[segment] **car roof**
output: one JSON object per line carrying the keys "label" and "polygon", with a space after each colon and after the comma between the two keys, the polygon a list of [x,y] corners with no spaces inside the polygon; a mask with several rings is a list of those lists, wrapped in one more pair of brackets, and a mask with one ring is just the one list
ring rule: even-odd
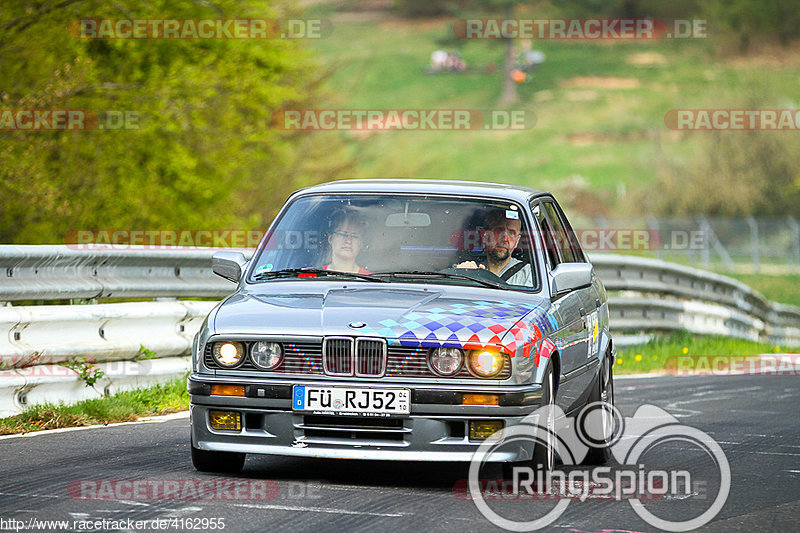
{"label": "car roof", "polygon": [[487,196],[524,202],[532,196],[548,194],[547,192],[524,186],[489,182],[439,179],[375,178],[371,179],[358,179],[338,180],[313,186],[299,190],[294,194],[339,193],[361,193],[366,192],[397,193],[450,194],[468,196]]}

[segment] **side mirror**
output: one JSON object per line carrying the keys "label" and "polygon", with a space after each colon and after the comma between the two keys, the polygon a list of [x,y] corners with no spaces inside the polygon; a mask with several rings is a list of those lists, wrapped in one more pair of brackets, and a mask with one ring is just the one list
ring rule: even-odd
{"label": "side mirror", "polygon": [[235,283],[239,283],[244,267],[247,262],[246,258],[241,252],[223,251],[218,251],[212,257],[212,271],[216,274]]}
{"label": "side mirror", "polygon": [[589,263],[561,263],[555,269],[551,271],[551,296],[554,298],[571,291],[590,286],[592,281],[593,266]]}

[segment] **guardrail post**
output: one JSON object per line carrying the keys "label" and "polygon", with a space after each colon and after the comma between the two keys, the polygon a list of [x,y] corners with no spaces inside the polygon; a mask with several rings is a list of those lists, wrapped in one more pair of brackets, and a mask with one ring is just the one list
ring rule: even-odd
{"label": "guardrail post", "polygon": [[794,259],[796,263],[800,264],[800,224],[791,216],[787,216],[788,223],[792,231],[792,248]]}
{"label": "guardrail post", "polygon": [[703,247],[701,250],[701,256],[702,262],[706,269],[710,267],[710,256],[709,245],[710,241],[709,237],[710,231],[710,226],[708,222],[705,217],[701,215],[697,218],[699,218],[700,225],[700,229],[704,237],[703,243]]}
{"label": "guardrail post", "polygon": [[760,253],[758,239],[758,228],[757,221],[752,216],[748,216],[746,220],[750,228],[751,238],[751,249],[753,266],[754,272],[758,273],[760,269]]}
{"label": "guardrail post", "polygon": [[[648,229],[657,233],[660,233],[660,228],[659,223],[657,219],[651,215],[646,216],[646,222]],[[656,257],[659,259],[663,259],[663,235],[660,235],[661,239],[660,240],[661,244],[656,250]]]}
{"label": "guardrail post", "polygon": [[726,248],[723,246],[707,219],[701,215],[700,218],[702,222],[705,233],[705,246],[707,247],[706,256],[711,247],[713,247],[714,251],[718,254],[728,270],[733,271],[735,270],[735,266],[731,257]]}

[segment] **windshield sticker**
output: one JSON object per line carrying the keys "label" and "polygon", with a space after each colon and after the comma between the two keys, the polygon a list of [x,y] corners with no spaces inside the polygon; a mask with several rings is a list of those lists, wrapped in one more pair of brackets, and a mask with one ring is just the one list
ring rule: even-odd
{"label": "windshield sticker", "polygon": [[506,210],[506,217],[507,219],[511,219],[518,220],[519,218],[519,214],[517,211],[513,210]]}
{"label": "windshield sticker", "polygon": [[268,272],[272,271],[274,267],[272,263],[267,263],[258,267],[255,273],[257,275],[264,272]]}

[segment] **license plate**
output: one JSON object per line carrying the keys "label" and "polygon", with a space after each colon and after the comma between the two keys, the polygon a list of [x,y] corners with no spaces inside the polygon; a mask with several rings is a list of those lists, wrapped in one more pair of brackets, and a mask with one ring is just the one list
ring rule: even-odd
{"label": "license plate", "polygon": [[346,415],[360,415],[383,416],[410,414],[410,391],[406,389],[391,389],[369,388],[294,386],[293,397],[293,409],[297,411],[308,411]]}

